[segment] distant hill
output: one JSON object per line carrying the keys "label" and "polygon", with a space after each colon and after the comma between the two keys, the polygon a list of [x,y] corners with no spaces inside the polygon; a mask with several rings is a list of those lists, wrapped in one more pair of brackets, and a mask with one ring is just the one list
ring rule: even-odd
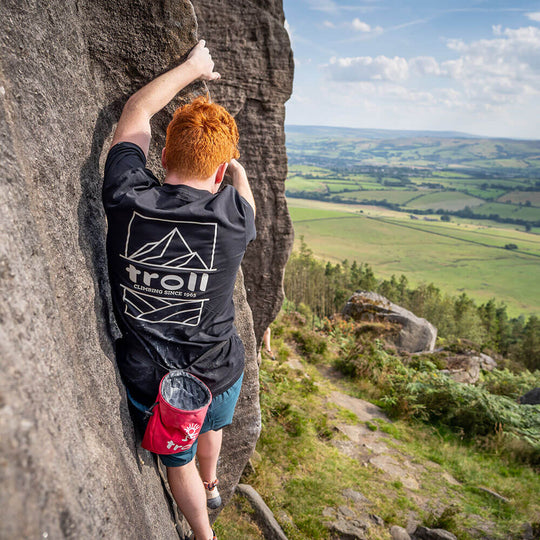
{"label": "distant hill", "polygon": [[465,133],[453,131],[403,130],[373,129],[365,129],[338,127],[320,126],[291,125],[285,125],[285,130],[286,134],[296,134],[309,137],[320,138],[326,137],[335,138],[355,138],[378,139],[413,138],[424,137],[447,138],[462,138],[466,139],[473,138],[487,138]]}
{"label": "distant hill", "polygon": [[482,138],[459,132],[451,132],[361,129],[319,126],[305,126],[291,125],[286,127],[286,141],[289,163],[315,165],[325,167],[346,167],[363,166],[435,169],[448,168],[481,172],[497,178],[522,177],[538,179],[540,174],[540,141],[494,138]]}

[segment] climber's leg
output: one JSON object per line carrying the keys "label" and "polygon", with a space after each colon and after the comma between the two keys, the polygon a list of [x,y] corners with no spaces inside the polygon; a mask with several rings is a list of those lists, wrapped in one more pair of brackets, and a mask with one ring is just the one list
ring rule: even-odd
{"label": "climber's leg", "polygon": [[217,464],[221,448],[222,438],[222,430],[217,431],[209,431],[200,435],[198,442],[197,455],[199,463],[199,471],[205,487],[207,502],[207,506],[212,509],[216,509],[223,503],[217,487]]}
{"label": "climber's leg", "polygon": [[217,431],[209,431],[200,435],[198,439],[197,456],[199,464],[200,475],[203,481],[209,483],[217,479],[217,463],[221,449],[222,439],[222,431],[221,429]]}
{"label": "climber's leg", "polygon": [[194,460],[191,460],[188,464],[177,467],[167,467],[167,474],[170,487],[178,507],[189,523],[195,535],[195,540],[208,540],[213,538],[213,533],[210,524],[207,511],[205,488],[202,482]]}

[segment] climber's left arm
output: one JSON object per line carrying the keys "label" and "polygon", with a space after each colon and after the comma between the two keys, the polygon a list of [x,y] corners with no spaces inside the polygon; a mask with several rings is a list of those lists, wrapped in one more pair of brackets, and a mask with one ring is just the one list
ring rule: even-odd
{"label": "climber's left arm", "polygon": [[193,49],[185,62],[158,77],[139,90],[129,98],[124,107],[114,135],[111,147],[120,142],[130,142],[139,146],[147,157],[151,138],[150,119],[173,99],[178,92],[197,79],[214,80],[220,78],[220,74],[213,71],[214,65],[209,50],[205,46],[205,41],[201,40]]}

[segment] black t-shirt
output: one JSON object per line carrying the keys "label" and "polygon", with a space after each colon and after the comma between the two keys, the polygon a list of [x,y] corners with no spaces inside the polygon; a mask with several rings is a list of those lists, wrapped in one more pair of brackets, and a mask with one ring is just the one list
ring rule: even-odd
{"label": "black t-shirt", "polygon": [[[103,201],[108,220],[107,253],[114,312],[123,337],[117,344],[117,360],[123,380],[135,399],[145,404],[151,404],[157,395],[160,379],[170,369],[185,369],[202,379],[215,396],[228,389],[238,378],[244,369],[244,349],[234,327],[233,291],[236,275],[248,243],[255,238],[254,211],[232,186],[226,186],[216,194],[183,185],[160,184],[153,174],[145,168],[146,160],[143,151],[135,144],[123,142],[112,147],[107,157],[103,190]],[[228,341],[222,349],[201,362],[190,365],[202,354],[223,341]]]}

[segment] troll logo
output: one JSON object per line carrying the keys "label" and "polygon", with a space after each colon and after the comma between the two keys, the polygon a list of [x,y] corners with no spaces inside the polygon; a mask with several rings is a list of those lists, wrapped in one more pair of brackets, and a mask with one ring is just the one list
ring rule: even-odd
{"label": "troll logo", "polygon": [[[206,292],[211,274],[216,271],[214,267],[214,256],[217,236],[217,224],[170,220],[147,217],[134,211],[128,227],[125,250],[121,256],[130,263],[126,268],[128,285],[123,285],[124,295],[125,313],[135,319],[146,322],[180,324],[196,327],[199,323],[204,305],[208,298],[198,299],[199,294]],[[175,294],[178,298],[164,297]]]}

